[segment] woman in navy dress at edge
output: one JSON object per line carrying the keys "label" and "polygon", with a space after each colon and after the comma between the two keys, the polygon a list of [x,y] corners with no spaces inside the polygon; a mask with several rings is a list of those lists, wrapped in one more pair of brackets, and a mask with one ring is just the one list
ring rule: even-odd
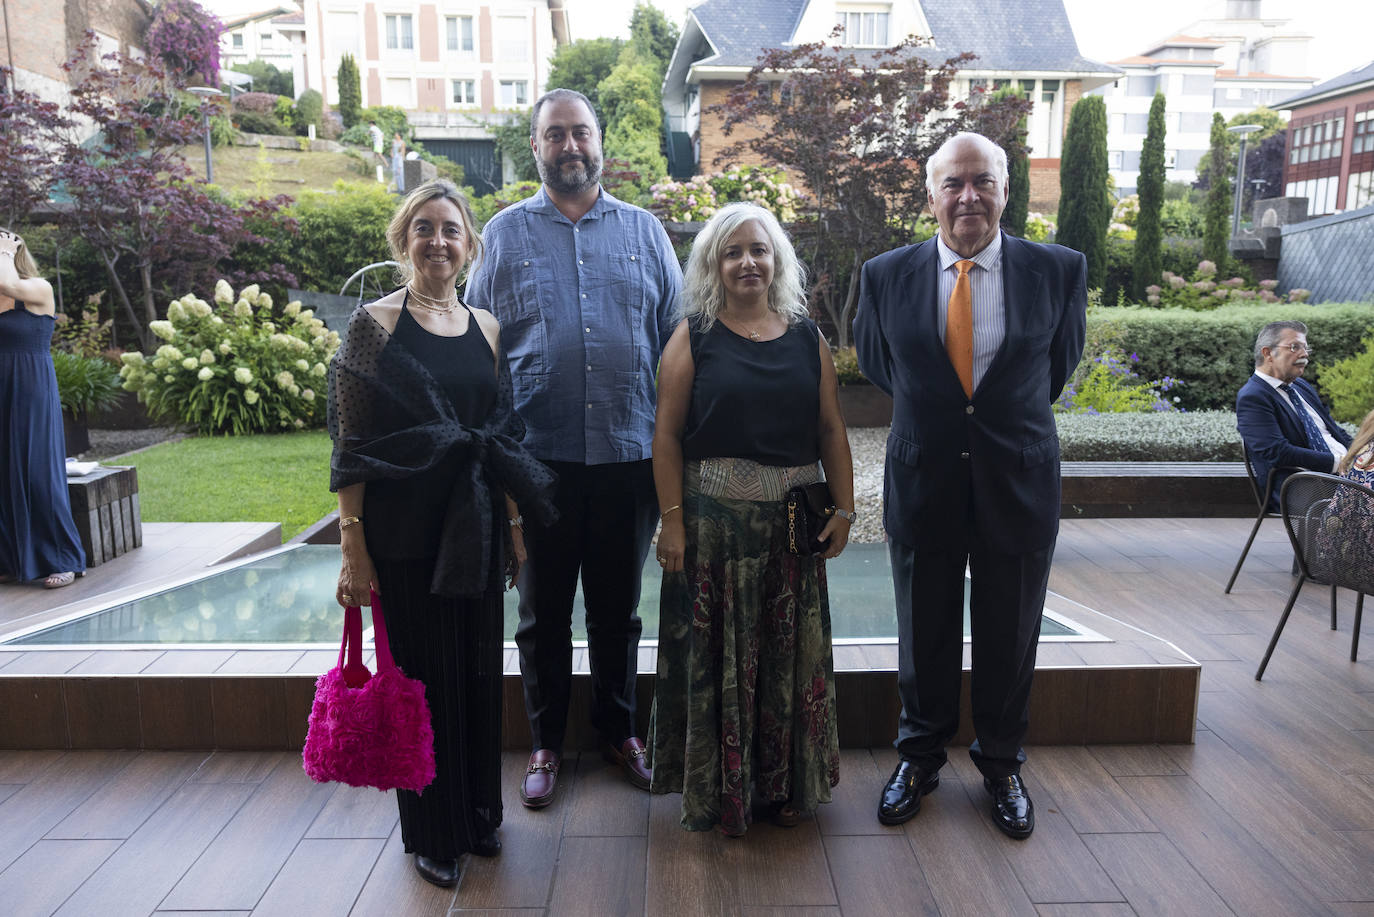
{"label": "woman in navy dress at edge", "polygon": [[84,575],[85,557],[70,510],[65,467],[65,444],[58,389],[49,347],[55,326],[55,304],[51,285],[38,275],[37,266],[19,235],[0,229],[0,475],[0,582],[42,580],[47,589],[70,585],[78,574]]}
{"label": "woman in navy dress at edge", "polygon": [[503,570],[512,579],[525,557],[520,509],[543,518],[551,511],[552,475],[518,445],[525,429],[513,410],[509,372],[500,352],[498,321],[487,311],[467,308],[454,288],[464,269],[480,255],[481,245],[468,203],[454,184],[436,180],[412,191],[388,226],[388,241],[407,285],[355,311],[330,375],[331,489],[338,492],[342,562],[336,598],[343,607],[369,604],[369,589],[380,597],[395,662],[407,675],[424,682],[434,728],[436,779],[421,793],[397,790],[403,844],[423,879],[446,888],[458,883],[462,853],[491,857],[499,853]]}
{"label": "woman in navy dress at edge", "polygon": [[[807,315],[801,265],[775,216],[753,203],[722,207],[696,239],[688,262],[683,296],[685,315],[663,353],[652,459],[663,522],[656,553],[663,570],[657,681],[651,722],[652,792],[682,794],[682,825],[689,830],[717,829],[730,837],[744,834],[757,806],[778,825],[791,826],[829,800],[839,775],[830,624],[824,562],[843,551],[854,516],[853,463],[839,406],[836,372],[827,343]],[[828,546],[820,557],[789,554],[784,502],[788,488],[821,480],[818,459],[838,509],[819,535]]]}

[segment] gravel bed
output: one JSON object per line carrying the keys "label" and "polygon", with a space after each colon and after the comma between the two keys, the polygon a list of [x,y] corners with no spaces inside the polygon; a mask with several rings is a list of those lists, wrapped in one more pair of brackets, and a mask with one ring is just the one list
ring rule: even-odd
{"label": "gravel bed", "polygon": [[81,457],[86,460],[103,460],[142,449],[165,442],[173,442],[184,438],[188,435],[171,426],[134,429],[92,429],[88,431],[91,444],[90,449],[83,453]]}
{"label": "gravel bed", "polygon": [[882,543],[887,539],[882,524],[882,494],[886,441],[889,427],[852,427],[847,430],[854,466],[856,506],[860,520],[851,528],[850,541],[856,543]]}

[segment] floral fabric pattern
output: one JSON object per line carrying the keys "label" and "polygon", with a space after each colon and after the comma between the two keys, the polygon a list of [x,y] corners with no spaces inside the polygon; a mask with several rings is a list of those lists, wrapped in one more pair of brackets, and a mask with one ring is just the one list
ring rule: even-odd
{"label": "floral fabric pattern", "polygon": [[689,830],[708,830],[718,825],[725,834],[742,835],[753,820],[753,807],[786,803],[807,814],[829,800],[839,775],[830,620],[823,559],[790,555],[786,548],[786,526],[781,501],[754,501],[712,497],[702,494],[689,474],[682,501],[687,538],[683,572],[666,574],[662,584],[657,684],[649,731],[654,793],[683,793],[682,825]]}

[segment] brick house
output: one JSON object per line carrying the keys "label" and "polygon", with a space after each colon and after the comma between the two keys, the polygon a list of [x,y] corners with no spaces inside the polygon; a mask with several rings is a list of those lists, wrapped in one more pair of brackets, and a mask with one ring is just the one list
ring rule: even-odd
{"label": "brick house", "polygon": [[1290,118],[1283,180],[1285,197],[1307,197],[1309,215],[1320,215],[1355,209],[1374,204],[1374,60],[1367,64],[1285,99],[1276,107],[1290,113]]}
{"label": "brick house", "polygon": [[446,0],[442,3],[399,0],[304,0],[306,65],[304,85],[298,82],[295,89],[317,88],[331,106],[338,103],[337,69],[343,53],[353,54],[360,71],[363,106],[389,105],[404,109],[417,137],[429,151],[451,158],[464,166],[467,183],[485,194],[514,175],[498,158],[487,125],[506,121],[514,111],[527,109],[545,88],[552,52],[570,40],[567,0]]}
{"label": "brick house", "polygon": [[152,20],[153,5],[145,0],[70,0],[55,4],[47,0],[5,0],[6,16],[0,20],[0,61],[13,71],[15,84],[50,101],[65,102],[68,92],[68,81],[62,67],[84,39],[87,30],[95,31],[99,55],[119,51],[137,58],[143,56],[146,31]]}
{"label": "brick house", "polygon": [[955,98],[968,97],[976,88],[993,89],[1012,84],[1022,87],[1034,104],[1029,124],[1032,210],[1057,211],[1059,195],[1059,158],[1070,109],[1083,93],[1119,78],[1119,69],[1080,56],[1062,0],[894,0],[890,2],[851,2],[847,0],[777,0],[749,6],[732,0],[704,0],[689,11],[664,82],[663,98],[670,128],[670,164],[675,175],[683,176],[714,168],[721,150],[741,135],[723,136],[720,117],[707,110],[723,100],[731,87],[743,80],[763,50],[828,39],[836,25],[844,26],[841,45],[859,50],[888,48],[911,34],[933,38],[934,48],[921,52],[936,63],[969,50],[979,57],[964,67],[953,89]]}

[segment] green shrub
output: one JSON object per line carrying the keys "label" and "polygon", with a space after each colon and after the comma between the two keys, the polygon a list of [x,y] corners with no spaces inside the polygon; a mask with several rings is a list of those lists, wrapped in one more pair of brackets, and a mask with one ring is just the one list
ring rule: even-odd
{"label": "green shrub", "polygon": [[339,100],[338,109],[344,128],[351,128],[359,122],[361,107],[360,73],[353,54],[343,54],[337,72],[337,77]]}
{"label": "green shrub", "polygon": [[308,134],[308,125],[315,125],[318,137],[321,132],[323,116],[323,97],[319,91],[311,89],[302,93],[295,103],[295,115],[293,119],[297,132],[303,135]]}
{"label": "green shrub", "polygon": [[[1107,273],[1103,291],[1103,302],[1116,305],[1120,300],[1131,301],[1129,293],[1134,275],[1134,253],[1135,241],[1121,238],[1108,238],[1107,243]],[[1163,270],[1179,274],[1190,274],[1195,270],[1201,258],[1201,242],[1195,239],[1166,238],[1162,246],[1161,253]]]}
{"label": "green shrub", "polygon": [[1055,414],[1063,461],[1244,461],[1234,412],[1218,410],[1192,413],[1161,413]]}
{"label": "green shrub", "polygon": [[1322,394],[1331,400],[1333,416],[1338,420],[1358,424],[1374,407],[1374,334],[1363,340],[1364,348],[1350,357],[1334,362],[1321,375]]}
{"label": "green shrub", "polygon": [[540,187],[540,183],[531,181],[518,181],[501,188],[489,195],[475,196],[471,188],[465,188],[464,192],[468,195],[475,219],[480,227],[485,225],[496,213],[512,204],[536,195]]}
{"label": "green shrub", "polygon": [[235,113],[234,120],[239,130],[248,133],[282,136],[289,136],[291,132],[275,115],[265,114],[252,111],[241,111]]}
{"label": "green shrub", "polygon": [[122,358],[123,389],[136,392],[153,417],[170,417],[201,432],[243,434],[322,426],[325,416],[326,366],[339,345],[339,337],[296,301],[276,311],[271,298],[254,284],[244,288],[236,300],[229,284],[221,279],[216,285],[214,307],[190,294],[168,306],[168,320],[152,322],[149,328],[164,342],[154,354],[126,353]]}
{"label": "green shrub", "polygon": [[291,99],[284,96],[276,96],[273,115],[289,130],[293,131],[297,127],[295,107]]}
{"label": "green shrub", "polygon": [[864,384],[871,384],[861,372],[858,365],[856,349],[852,347],[834,349],[833,355],[837,376],[837,380],[839,385]]}
{"label": "green shrub", "polygon": [[113,407],[120,394],[120,372],[104,357],[80,355],[56,349],[51,353],[57,380],[60,400],[64,411],[76,416],[88,413],[96,413]]}
{"label": "green shrub", "polygon": [[1176,384],[1170,377],[1147,381],[1134,370],[1140,359],[1136,353],[1126,354],[1116,346],[1108,346],[1099,350],[1084,352],[1096,354],[1082,361],[1053,407],[1056,412],[1080,414],[1155,412],[1170,412],[1176,410],[1170,397],[1166,395]]}
{"label": "green shrub", "polygon": [[1319,381],[1333,364],[1357,354],[1362,340],[1374,326],[1374,304],[1285,304],[1268,305],[1227,305],[1205,312],[1174,308],[1110,307],[1091,309],[1088,319],[1088,335],[1110,336],[1124,351],[1139,354],[1136,371],[1149,379],[1169,377],[1180,381],[1175,393],[1181,408],[1191,411],[1233,407],[1237,390],[1253,372],[1253,342],[1260,328],[1268,322],[1294,318],[1306,322],[1317,360],[1307,369],[1307,378]]}

